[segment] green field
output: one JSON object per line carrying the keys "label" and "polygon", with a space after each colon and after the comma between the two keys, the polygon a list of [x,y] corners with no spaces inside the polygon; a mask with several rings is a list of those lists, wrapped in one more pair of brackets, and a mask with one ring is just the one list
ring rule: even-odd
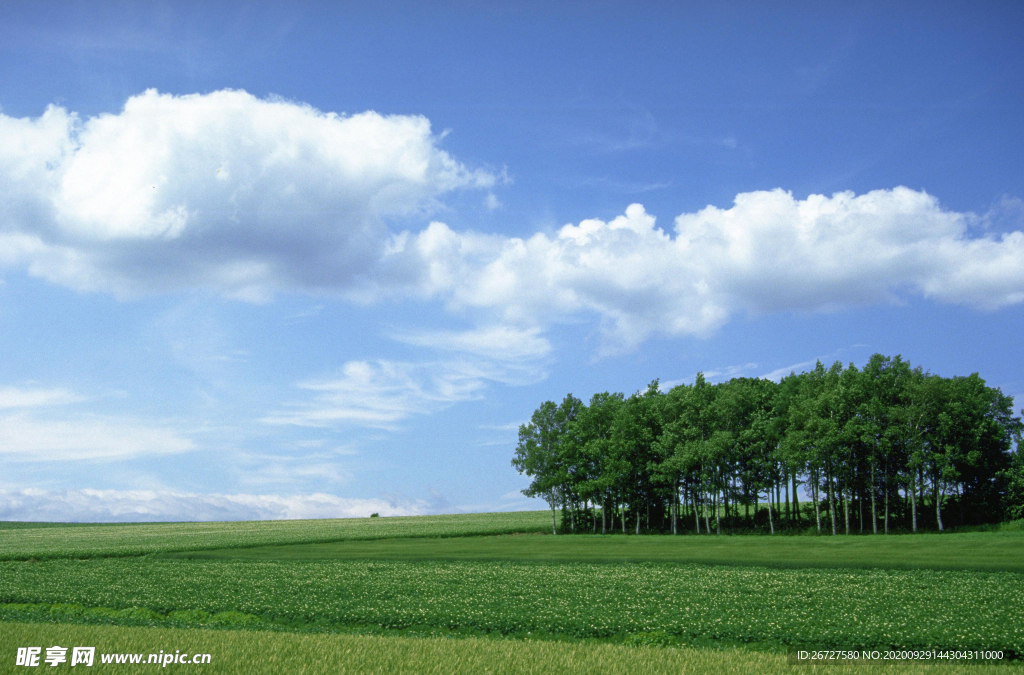
{"label": "green field", "polygon": [[[142,653],[146,659],[150,653],[181,651],[190,654],[211,654],[210,664],[170,666],[175,672],[215,674],[242,673],[249,675],[325,675],[415,673],[419,675],[587,673],[597,675],[679,675],[716,675],[722,673],[765,675],[792,673],[850,673],[849,666],[799,666],[795,672],[785,656],[754,653],[740,649],[715,650],[513,640],[418,638],[142,628],[7,623],[0,632],[0,673],[32,672],[28,669],[9,667],[17,647],[28,645],[71,645],[96,647],[95,665],[86,672],[121,674],[144,672],[156,666],[102,665],[100,654]],[[997,675],[1024,672],[1023,667],[1000,665],[929,664],[905,662],[856,666],[856,673],[865,675],[902,674]]]}
{"label": "green field", "polygon": [[[1024,653],[1024,531],[875,536],[555,536],[538,534],[550,526],[547,511],[505,514],[257,523],[194,523],[0,528],[0,634],[49,635],[61,629],[134,645],[164,634],[192,645],[206,640],[224,664],[242,659],[288,665],[287,672],[742,672],[769,672],[789,667],[781,654],[794,649],[997,649],[1018,660]],[[323,669],[341,647],[352,650],[351,671]],[[930,667],[904,664],[886,672],[928,672]],[[180,644],[160,637],[156,650]]]}
{"label": "green field", "polygon": [[[0,562],[0,616],[9,619],[71,619],[193,626],[210,624],[308,630],[377,627],[386,629],[563,638],[619,640],[631,635],[657,631],[682,644],[748,644],[762,648],[928,648],[955,644],[957,648],[1013,650],[1024,655],[1024,580],[1020,574],[922,570],[788,569],[642,563],[620,565],[573,563],[333,561],[176,561],[111,558],[81,561]],[[75,607],[103,610],[82,612]]]}
{"label": "green field", "polygon": [[387,560],[583,562],[619,563],[632,562],[692,563],[737,566],[864,568],[998,571],[1024,572],[1024,532],[990,533],[973,533],[818,537],[748,536],[584,535],[562,536],[540,535],[486,536],[451,539],[408,538],[219,549],[197,552],[159,554],[164,558],[255,560]]}
{"label": "green field", "polygon": [[308,520],[95,525],[88,527],[72,526],[28,527],[20,522],[16,528],[0,528],[0,560],[15,560],[134,555],[150,553],[267,545],[377,539],[399,537],[450,537],[521,532],[540,532],[550,529],[550,513],[545,511],[405,517]]}

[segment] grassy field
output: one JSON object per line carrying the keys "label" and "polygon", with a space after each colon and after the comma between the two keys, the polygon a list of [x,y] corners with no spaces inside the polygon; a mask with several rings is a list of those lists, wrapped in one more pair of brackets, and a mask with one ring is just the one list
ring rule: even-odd
{"label": "grassy field", "polygon": [[[548,511],[504,514],[252,523],[190,523],[0,528],[0,635],[49,635],[58,630],[144,646],[108,651],[149,651],[182,646],[150,638],[166,634],[191,646],[206,640],[225,664],[202,672],[394,672],[769,672],[789,667],[778,654],[793,648],[992,648],[1024,656],[1024,532],[1018,530],[882,536],[541,536],[550,524]],[[928,667],[903,663],[888,672],[931,672]],[[330,661],[342,647],[352,652],[351,662]],[[243,660],[279,665],[238,669]]]}
{"label": "grassy field", "polygon": [[182,523],[160,523],[81,526],[30,527],[0,528],[0,560],[15,560],[136,555],[158,552],[196,550],[267,545],[406,537],[450,537],[521,532],[541,532],[550,529],[550,511],[527,511],[523,512],[402,517],[307,520]]}
{"label": "grassy field", "polygon": [[221,549],[198,552],[162,554],[157,557],[215,560],[361,560],[446,561],[589,562],[600,563],[649,562],[693,563],[737,566],[860,568],[960,570],[1024,572],[1024,532],[1008,532],[836,537],[701,536],[544,535],[507,535],[449,539],[409,538]]}
{"label": "grassy field", "polygon": [[[474,674],[548,674],[557,673],[679,675],[717,675],[721,673],[769,675],[795,672],[785,656],[756,654],[745,650],[671,649],[600,644],[479,639],[410,638],[220,631],[100,626],[40,625],[7,623],[0,632],[0,673],[30,672],[12,665],[17,647],[31,645],[96,646],[95,664],[88,672],[119,674],[138,673],[156,666],[106,665],[100,663],[102,654],[152,653],[181,651],[190,654],[211,654],[209,665],[173,665],[174,672],[216,674],[245,672],[249,675],[311,675],[413,673],[424,675]],[[856,672],[863,675],[902,674],[946,674],[997,675],[1024,672],[1024,667],[1000,665],[929,664],[904,662],[858,666]],[[850,673],[848,666],[801,666],[797,673]]]}
{"label": "grassy field", "polygon": [[917,570],[787,569],[646,563],[608,564],[568,563],[331,561],[218,561],[105,558],[0,563],[0,617],[9,620],[47,620],[200,626],[219,625],[307,630],[371,628],[620,641],[634,635],[657,632],[680,644],[746,644],[760,648],[996,648],[1024,654],[1024,577],[1019,573]]}

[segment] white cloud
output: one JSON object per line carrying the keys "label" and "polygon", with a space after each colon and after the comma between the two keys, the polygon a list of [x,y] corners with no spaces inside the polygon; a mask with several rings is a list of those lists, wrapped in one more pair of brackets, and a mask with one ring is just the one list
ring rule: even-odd
{"label": "white cloud", "polygon": [[[467,168],[442,150],[425,117],[366,113],[343,116],[284,100],[261,100],[239,90],[176,97],[151,90],[129,99],[121,112],[83,120],[56,106],[34,120],[0,116],[0,262],[72,287],[124,294],[182,288],[207,288],[231,297],[262,301],[279,289],[329,292],[368,302],[387,296],[442,299],[449,311],[466,314],[479,326],[515,326],[527,331],[582,317],[598,319],[605,353],[634,348],[650,336],[709,336],[737,314],[827,310],[918,296],[988,310],[1024,302],[1024,232],[1020,231],[1020,201],[1010,198],[983,216],[946,210],[930,194],[901,187],[856,195],[849,191],[800,199],[780,189],[738,194],[730,208],[712,206],[676,217],[672,231],[662,230],[639,203],[609,221],[590,219],[525,238],[454,231],[442,222],[395,234],[387,224],[436,212],[445,193],[462,188],[491,189],[503,176]],[[539,352],[545,338],[536,330],[527,340]]]}
{"label": "white cloud", "polygon": [[522,425],[529,424],[529,420],[524,420],[498,425],[479,425],[479,429],[503,431],[517,432]]}
{"label": "white cloud", "polygon": [[311,399],[288,405],[262,419],[263,423],[319,427],[330,427],[347,424],[393,430],[399,422],[413,415],[435,412],[458,402],[480,398],[490,382],[521,384],[541,378],[544,374],[528,367],[521,368],[483,359],[452,359],[440,361],[417,363],[390,361],[353,361],[346,363],[337,377],[300,383],[297,387],[312,393]]}
{"label": "white cloud", "polygon": [[911,294],[988,310],[1024,302],[1024,232],[972,237],[968,228],[976,216],[943,210],[934,196],[901,187],[857,196],[848,192],[799,200],[781,190],[739,194],[728,210],[712,206],[677,217],[672,235],[656,227],[654,218],[636,203],[612,221],[590,220],[564,226],[554,237],[539,233],[525,239],[456,232],[439,222],[414,235],[404,234],[395,238],[384,259],[420,259],[419,293],[444,297],[453,311],[488,311],[515,325],[540,325],[582,314],[596,315],[601,322],[605,352],[634,348],[652,334],[709,336],[737,313],[828,310],[854,305],[896,301]]}
{"label": "white cloud", "polygon": [[[754,363],[747,363],[745,364],[733,365],[702,371],[706,381],[711,382],[724,382],[739,377],[747,377],[746,373],[753,369],[757,368],[758,364]],[[659,382],[659,391],[666,392],[677,386],[694,382],[696,377],[696,372],[691,377],[685,378],[662,381]]]}
{"label": "white cloud", "polygon": [[0,456],[9,460],[32,461],[52,461],[116,459],[187,452],[197,448],[192,441],[165,427],[147,425],[136,420],[122,417],[84,416],[62,419],[41,419],[22,412],[0,416]]}
{"label": "white cloud", "polygon": [[7,386],[8,387],[0,387],[0,409],[25,408],[30,408],[70,404],[84,401],[84,398],[70,391],[60,388],[47,389],[39,388],[23,388]]}
{"label": "white cloud", "polygon": [[441,194],[461,187],[492,187],[494,175],[467,169],[438,148],[428,120],[418,116],[384,116],[372,111],[345,117],[284,100],[260,100],[244,92],[227,90],[201,95],[174,96],[151,90],[127,100],[123,111],[80,121],[76,115],[53,105],[38,119],[16,119],[0,115],[0,183],[5,189],[0,204],[0,262],[23,262],[33,274],[77,288],[125,293],[199,286],[249,300],[264,299],[277,288],[345,290],[356,286],[380,254],[387,238],[385,219],[433,211]]}
{"label": "white cloud", "polygon": [[62,491],[49,491],[37,489],[0,490],[0,520],[81,522],[265,520],[364,517],[376,512],[383,516],[420,515],[427,511],[427,504],[421,500],[403,503],[382,499],[366,499],[344,498],[322,493],[288,496],[272,494],[199,494],[184,492],[137,490],[131,491],[86,489]]}
{"label": "white cloud", "polygon": [[753,363],[745,363],[747,364],[732,365],[710,370],[704,372],[705,379],[712,382],[727,381],[739,377],[745,377],[744,373],[757,368],[759,364]]}
{"label": "white cloud", "polygon": [[400,342],[454,355],[421,362],[391,361],[350,361],[343,366],[338,376],[300,383],[297,387],[312,392],[312,398],[300,403],[293,403],[263,418],[264,423],[320,427],[329,427],[344,424],[391,429],[410,416],[438,411],[458,402],[481,398],[490,383],[520,385],[538,382],[546,377],[545,358],[551,351],[551,345],[538,328],[523,329],[504,325],[489,325],[464,331],[425,331],[397,333],[391,337]]}
{"label": "white cloud", "polygon": [[408,344],[446,351],[464,353],[504,361],[529,361],[543,358],[549,355],[552,349],[549,341],[543,337],[539,328],[521,328],[497,324],[478,327],[467,331],[426,331],[398,333],[391,336],[396,340]]}
{"label": "white cloud", "polygon": [[811,361],[804,361],[775,369],[760,376],[760,378],[778,382],[783,378],[793,373],[798,373],[803,372],[808,368],[815,366],[817,362],[815,359]]}

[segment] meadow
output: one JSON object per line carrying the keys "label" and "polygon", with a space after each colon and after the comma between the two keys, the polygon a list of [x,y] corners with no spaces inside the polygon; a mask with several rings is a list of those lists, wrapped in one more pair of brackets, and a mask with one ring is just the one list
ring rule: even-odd
{"label": "meadow", "polygon": [[[1024,654],[1024,530],[881,536],[795,536],[543,535],[550,514],[542,512],[261,523],[190,523],[0,528],[0,633],[51,635],[62,629],[129,642],[162,634],[211,643],[215,654],[275,663],[297,659],[287,672],[322,672],[323,657],[300,662],[303,649],[322,655],[341,648],[385,655],[350,672],[598,672],[768,672],[786,667],[784,654],[795,649],[917,648],[996,649],[1017,660]],[[898,672],[925,672],[931,666],[904,664]],[[592,650],[606,650],[607,662],[588,660]],[[346,664],[364,663],[354,655]]]}
{"label": "meadow", "polygon": [[159,558],[217,560],[313,560],[502,561],[568,563],[574,562],[619,563],[651,562],[741,566],[967,570],[1024,572],[1024,533],[1018,532],[974,532],[904,536],[869,535],[848,537],[760,536],[574,535],[570,536],[506,535],[440,539],[434,538],[402,538],[220,549],[154,555]]}
{"label": "meadow", "polygon": [[0,528],[0,560],[14,560],[139,555],[148,553],[286,544],[408,537],[453,537],[492,534],[546,531],[550,529],[550,513],[545,511],[401,517],[271,521],[121,524],[81,526],[22,523]]}

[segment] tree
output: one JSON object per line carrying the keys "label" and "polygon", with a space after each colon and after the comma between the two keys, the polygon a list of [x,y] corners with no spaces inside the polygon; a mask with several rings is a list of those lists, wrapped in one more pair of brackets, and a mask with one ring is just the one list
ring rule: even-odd
{"label": "tree", "polygon": [[[776,531],[776,519],[791,526],[800,522],[799,484],[807,485],[819,534],[826,516],[832,534],[851,532],[851,512],[856,512],[863,533],[866,502],[870,501],[871,532],[900,526],[919,531],[929,495],[937,529],[944,530],[947,522],[976,523],[1024,516],[1024,464],[1020,451],[1022,423],[1013,413],[1013,400],[977,376],[945,378],[926,373],[901,358],[874,354],[862,370],[839,363],[783,378],[780,384],[741,377],[713,386],[699,373],[694,382],[662,394],[656,381],[629,397],[606,392],[594,395],[587,406],[570,394],[559,404],[544,402],[520,430],[513,466],[533,479],[525,494],[545,498],[552,511],[552,531],[596,530],[599,504],[604,534],[620,515],[623,534],[630,517],[635,532],[666,529],[678,534],[681,514],[688,509],[697,533],[710,532],[713,512],[716,533],[742,522],[750,525],[750,506],[754,507],[754,526]],[[556,518],[559,505],[564,510],[560,529]],[[767,504],[767,515],[759,507],[763,494]]]}
{"label": "tree", "polygon": [[574,420],[583,404],[569,393],[560,406],[547,400],[533,413],[530,424],[520,425],[519,440],[512,463],[519,472],[535,478],[530,486],[522,491],[524,495],[541,497],[547,501],[552,512],[552,523],[553,533],[557,534],[556,509],[560,503],[564,507],[576,466],[568,461],[568,445],[566,437],[569,424]]}

